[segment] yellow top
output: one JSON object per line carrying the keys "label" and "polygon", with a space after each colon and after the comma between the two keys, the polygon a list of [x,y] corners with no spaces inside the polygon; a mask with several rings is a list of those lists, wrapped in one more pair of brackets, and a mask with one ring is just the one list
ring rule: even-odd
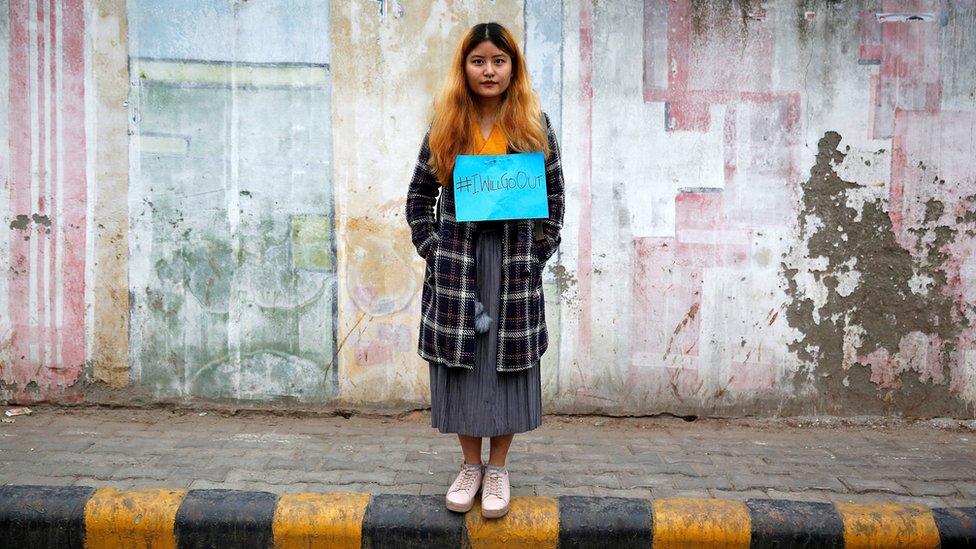
{"label": "yellow top", "polygon": [[[491,131],[486,141],[482,135],[480,127],[475,123],[473,129],[475,137],[474,154],[479,155],[498,155],[507,154],[507,141],[504,134],[497,125],[493,126]],[[501,229],[505,222],[502,220],[491,220],[487,221],[480,221],[475,224],[479,230],[494,228]]]}
{"label": "yellow top", "polygon": [[474,154],[481,155],[498,155],[507,154],[507,141],[502,131],[498,128],[497,124],[493,126],[491,131],[487,140],[483,138],[480,127],[475,122],[474,129],[475,141]]}

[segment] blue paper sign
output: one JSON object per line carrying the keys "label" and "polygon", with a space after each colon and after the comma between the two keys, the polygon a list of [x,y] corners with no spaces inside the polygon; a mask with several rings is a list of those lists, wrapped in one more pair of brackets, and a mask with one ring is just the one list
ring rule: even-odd
{"label": "blue paper sign", "polygon": [[549,214],[543,152],[531,152],[503,155],[457,155],[454,170],[454,183],[455,213],[457,221],[472,221],[547,218]]}

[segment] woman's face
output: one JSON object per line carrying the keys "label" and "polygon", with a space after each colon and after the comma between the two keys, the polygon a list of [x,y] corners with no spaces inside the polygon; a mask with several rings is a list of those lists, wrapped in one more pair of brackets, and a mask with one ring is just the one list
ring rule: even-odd
{"label": "woman's face", "polygon": [[510,83],[512,68],[511,57],[490,41],[486,40],[482,42],[469,53],[465,62],[465,69],[468,86],[478,99],[491,100],[499,98],[507,89]]}

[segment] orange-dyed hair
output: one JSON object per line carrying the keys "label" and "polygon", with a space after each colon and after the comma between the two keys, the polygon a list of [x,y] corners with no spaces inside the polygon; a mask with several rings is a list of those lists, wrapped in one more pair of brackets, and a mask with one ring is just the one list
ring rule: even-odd
{"label": "orange-dyed hair", "polygon": [[469,154],[475,142],[472,129],[477,123],[474,94],[467,84],[465,65],[468,54],[483,41],[490,41],[511,58],[512,74],[509,86],[503,94],[496,123],[512,149],[519,152],[542,151],[547,158],[550,152],[546,128],[542,119],[540,101],[531,86],[525,60],[514,36],[502,25],[492,22],[475,25],[467,32],[457,45],[447,77],[434,105],[433,118],[428,142],[431,153],[430,163],[439,183],[445,185],[452,181],[455,158],[457,154]]}

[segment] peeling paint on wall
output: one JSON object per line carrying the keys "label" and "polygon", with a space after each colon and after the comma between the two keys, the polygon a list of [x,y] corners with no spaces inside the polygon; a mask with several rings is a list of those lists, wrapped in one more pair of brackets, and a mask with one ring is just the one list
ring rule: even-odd
{"label": "peeling paint on wall", "polygon": [[[842,179],[834,168],[844,163],[847,155],[840,150],[841,135],[828,131],[819,142],[819,150],[808,180],[803,183],[803,201],[798,223],[801,245],[782,266],[792,300],[786,311],[790,324],[804,335],[789,347],[807,364],[793,377],[797,393],[812,383],[827,413],[847,412],[886,413],[896,409],[909,414],[943,415],[958,412],[960,403],[950,393],[943,366],[953,360],[957,338],[968,322],[947,288],[948,282],[944,266],[947,248],[958,231],[943,224],[915,230],[916,249],[924,251],[916,257],[898,242],[883,199],[862,201],[857,209],[848,206],[849,194],[858,192],[864,185]],[[943,204],[931,198],[926,204],[925,221],[930,224],[942,216]]]}

